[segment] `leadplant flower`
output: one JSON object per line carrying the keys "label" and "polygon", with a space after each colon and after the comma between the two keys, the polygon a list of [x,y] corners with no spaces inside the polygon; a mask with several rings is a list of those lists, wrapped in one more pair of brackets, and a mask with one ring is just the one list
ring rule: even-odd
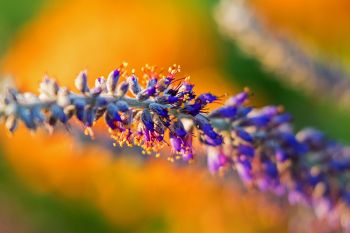
{"label": "leadplant flower", "polygon": [[268,106],[261,108],[256,108],[249,105],[250,90],[246,89],[228,99],[218,108],[208,112],[208,105],[214,102],[221,102],[225,100],[210,93],[196,94],[188,77],[177,77],[181,67],[172,65],[167,72],[158,72],[155,67],[144,66],[140,77],[133,71],[129,72],[124,64],[111,72],[106,79],[102,77],[97,78],[93,87],[89,86],[87,72],[82,70],[75,80],[76,92],[60,86],[55,80],[45,77],[39,87],[39,95],[20,92],[13,87],[6,87],[1,95],[0,114],[8,131],[14,134],[19,122],[23,122],[27,129],[34,131],[41,127],[51,132],[59,123],[69,129],[73,117],[82,123],[86,134],[93,136],[93,125],[100,120],[104,120],[116,145],[123,146],[138,146],[143,149],[143,153],[158,156],[164,147],[170,146],[172,152],[169,156],[169,160],[181,159],[185,161],[191,161],[195,159],[194,147],[201,146],[207,151],[207,162],[209,170],[213,174],[225,172],[230,169],[235,171],[247,187],[270,192],[287,197],[290,203],[300,203],[312,206],[319,218],[327,219],[331,223],[349,230],[350,180],[350,148],[327,138],[322,132],[309,128],[294,133],[291,122],[292,118],[281,106]]}

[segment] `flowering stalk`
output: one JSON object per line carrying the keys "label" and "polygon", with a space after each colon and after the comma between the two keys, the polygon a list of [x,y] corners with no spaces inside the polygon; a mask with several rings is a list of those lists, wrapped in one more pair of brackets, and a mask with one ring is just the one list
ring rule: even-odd
{"label": "flowering stalk", "polygon": [[88,86],[87,73],[83,70],[74,81],[78,92],[74,92],[58,85],[55,80],[45,77],[40,86],[40,94],[21,93],[12,87],[6,88],[0,99],[0,115],[9,131],[14,133],[20,120],[26,127],[33,131],[42,126],[52,131],[53,127],[59,123],[68,126],[73,117],[83,123],[86,133],[93,136],[92,128],[95,122],[103,118],[113,139],[118,145],[140,146],[144,153],[157,155],[164,146],[170,144],[173,152],[169,160],[180,159],[191,161],[194,157],[192,140],[196,138],[207,149],[207,162],[210,172],[216,173],[231,169],[235,170],[246,186],[287,196],[291,203],[301,203],[313,206],[317,215],[322,218],[335,220],[345,228],[350,229],[344,218],[349,215],[350,193],[350,148],[329,140],[319,131],[308,128],[294,133],[291,123],[291,116],[278,106],[268,106],[261,108],[253,108],[247,104],[250,94],[248,89],[227,99],[224,105],[209,112],[205,111],[208,105],[220,99],[211,93],[195,94],[188,78],[179,79],[175,76],[180,70],[180,66],[174,65],[164,74],[158,73],[154,67],[147,66],[142,69],[142,76],[138,77],[134,72],[128,72],[124,64],[117,69],[111,72],[106,80],[104,77],[97,78],[93,87]]}

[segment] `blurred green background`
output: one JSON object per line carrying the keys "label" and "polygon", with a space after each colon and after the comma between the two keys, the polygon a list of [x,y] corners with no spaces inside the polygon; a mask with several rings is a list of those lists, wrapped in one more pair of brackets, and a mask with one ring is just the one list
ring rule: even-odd
{"label": "blurred green background", "polygon": [[[214,8],[218,2],[207,0],[203,1],[197,0],[183,1],[175,3],[185,5],[184,9],[188,7],[193,7],[200,11],[205,18],[206,31],[211,35],[220,58],[218,69],[225,73],[232,83],[241,87],[248,86],[254,91],[256,98],[263,97],[265,103],[285,105],[286,110],[293,114],[296,128],[311,126],[321,129],[331,137],[350,144],[350,112],[337,106],[334,100],[323,100],[308,97],[298,90],[293,89],[279,83],[272,73],[265,71],[254,57],[249,57],[240,50],[239,46],[222,36],[218,31],[217,26],[212,16]],[[34,191],[15,175],[7,161],[1,155],[0,166],[0,222],[0,232],[121,232],[126,231],[115,226],[111,226],[99,213],[96,209],[85,202],[81,203],[65,199],[53,194],[45,194]],[[40,10],[46,7],[47,2],[40,0],[0,0],[0,55],[5,54],[13,44],[21,29],[37,15]],[[157,231],[162,232],[164,227],[161,222],[156,221],[150,225],[149,232]]]}

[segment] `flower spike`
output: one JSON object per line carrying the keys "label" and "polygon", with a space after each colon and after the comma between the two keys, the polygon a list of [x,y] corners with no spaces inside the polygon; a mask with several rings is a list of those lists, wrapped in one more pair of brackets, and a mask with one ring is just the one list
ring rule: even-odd
{"label": "flower spike", "polygon": [[[144,73],[138,77],[133,71],[131,76],[125,71],[127,65],[123,65],[109,74],[107,80],[102,77],[96,79],[94,88],[89,89],[86,71],[81,72],[75,80],[75,85],[79,92],[74,92],[58,85],[56,81],[46,77],[40,85],[39,96],[29,93],[21,93],[13,88],[7,88],[5,92],[0,94],[0,116],[9,132],[15,132],[19,122],[23,122],[25,127],[33,131],[42,126],[51,128],[59,123],[67,126],[73,116],[80,121],[88,134],[93,135],[92,128],[95,122],[103,118],[116,145],[139,146],[143,149],[143,153],[158,155],[165,146],[170,145],[173,153],[168,160],[180,159],[187,161],[195,160],[194,145],[203,146],[207,151],[207,164],[211,173],[220,173],[228,169],[234,170],[245,184],[250,187],[287,196],[291,203],[300,202],[313,206],[316,212],[327,202],[327,212],[343,211],[332,216],[338,216],[339,222],[350,214],[350,147],[330,140],[321,132],[308,128],[294,133],[291,122],[291,116],[278,106],[271,106],[256,108],[249,106],[250,91],[246,89],[242,92],[229,98],[223,106],[206,113],[207,105],[219,99],[211,93],[195,94],[194,87],[187,78],[180,79],[176,78],[180,70],[178,65],[171,66],[166,74],[157,73],[156,69],[148,66],[142,69]],[[193,144],[194,139],[199,139],[199,144]],[[170,143],[166,143],[169,135]]]}

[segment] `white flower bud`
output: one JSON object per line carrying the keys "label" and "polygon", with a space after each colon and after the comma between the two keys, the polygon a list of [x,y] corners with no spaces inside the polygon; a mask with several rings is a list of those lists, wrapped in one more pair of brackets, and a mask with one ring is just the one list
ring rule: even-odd
{"label": "white flower bud", "polygon": [[106,86],[107,90],[110,94],[114,94],[116,89],[117,85],[120,75],[120,71],[117,69],[111,72],[110,73],[107,79]]}
{"label": "white flower bud", "polygon": [[89,91],[88,85],[87,82],[87,72],[85,71],[81,71],[83,72],[80,72],[75,80],[75,86],[81,93],[85,93]]}

